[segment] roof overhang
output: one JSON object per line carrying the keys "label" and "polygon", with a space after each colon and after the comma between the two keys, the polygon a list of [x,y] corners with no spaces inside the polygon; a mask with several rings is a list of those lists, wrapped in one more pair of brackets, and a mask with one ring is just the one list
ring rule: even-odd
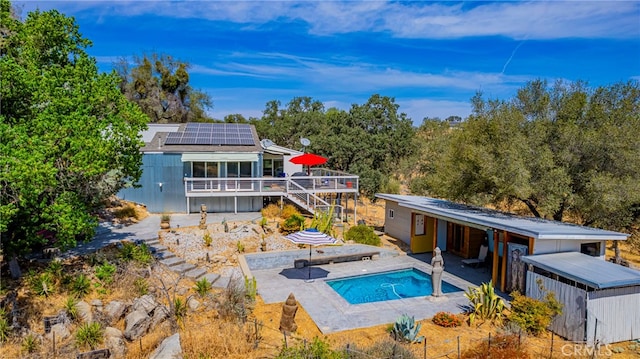
{"label": "roof overhang", "polygon": [[259,153],[231,153],[219,152],[217,153],[183,153],[181,159],[182,162],[257,162],[259,159]]}

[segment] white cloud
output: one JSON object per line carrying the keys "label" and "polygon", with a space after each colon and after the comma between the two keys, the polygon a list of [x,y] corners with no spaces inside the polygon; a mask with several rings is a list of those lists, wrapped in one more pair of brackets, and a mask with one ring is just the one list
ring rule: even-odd
{"label": "white cloud", "polygon": [[[502,36],[515,39],[601,38],[638,38],[640,34],[640,1],[557,1],[510,2],[472,2],[464,5],[457,3],[358,1],[306,1],[300,2],[278,1],[121,1],[99,2],[72,1],[55,5],[73,12],[88,10],[96,11],[98,19],[104,14],[115,14],[123,16],[154,15],[181,18],[196,18],[217,21],[228,21],[249,26],[263,25],[272,22],[284,22],[303,21],[309,25],[310,32],[319,35],[327,35],[356,32],[388,33],[398,38],[415,38],[446,39],[479,36]],[[36,3],[42,8],[51,7],[51,2]],[[25,9],[34,8],[34,3],[26,2]]]}
{"label": "white cloud", "polygon": [[420,125],[425,117],[433,118],[437,117],[443,120],[450,116],[459,116],[463,118],[467,117],[471,112],[471,106],[469,101],[434,100],[430,99],[400,99],[396,102],[400,105],[400,111],[406,113],[413,121],[416,126]]}

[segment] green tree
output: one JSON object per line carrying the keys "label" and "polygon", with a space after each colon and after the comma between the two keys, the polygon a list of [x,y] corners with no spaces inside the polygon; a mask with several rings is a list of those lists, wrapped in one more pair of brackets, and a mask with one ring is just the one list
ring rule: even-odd
{"label": "green tree", "polygon": [[[28,14],[24,22],[14,21],[10,26],[12,30],[3,41],[0,60],[0,97],[2,106],[0,116],[0,186],[1,190],[0,223],[3,250],[13,253],[30,250],[47,241],[54,241],[60,247],[73,246],[77,240],[92,236],[97,219],[91,214],[107,196],[114,194],[128,181],[136,181],[141,174],[140,131],[145,128],[146,116],[120,93],[118,86],[119,78],[114,74],[99,74],[95,60],[84,51],[92,42],[82,37],[74,19],[53,10],[45,12],[36,11]],[[6,0],[0,0],[1,19],[12,19],[10,3]]]}
{"label": "green tree", "polygon": [[168,55],[151,54],[140,57],[134,57],[134,67],[130,69],[127,59],[121,59],[115,66],[120,78],[120,89],[128,99],[138,104],[143,111],[153,123],[173,123],[211,121],[206,111],[212,107],[212,100],[206,93],[193,89],[189,84],[190,77],[188,73],[189,63],[179,61]]}
{"label": "green tree", "polygon": [[469,118],[445,137],[446,145],[439,141],[427,146],[426,154],[433,154],[435,147],[442,152],[435,161],[422,159],[433,172],[422,175],[411,187],[424,193],[481,205],[524,204],[533,216],[564,220],[569,219],[580,224],[627,231],[637,225],[640,217],[640,154],[640,87],[638,80],[590,89],[584,82],[569,83],[558,82],[549,87],[545,81],[537,80],[530,83],[518,91],[517,95],[509,101],[485,100],[479,94],[472,99],[474,111]]}

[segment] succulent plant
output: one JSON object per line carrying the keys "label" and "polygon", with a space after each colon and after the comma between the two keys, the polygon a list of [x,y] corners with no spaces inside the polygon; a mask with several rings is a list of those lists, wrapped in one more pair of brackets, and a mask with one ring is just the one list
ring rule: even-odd
{"label": "succulent plant", "polygon": [[421,326],[421,324],[416,324],[413,315],[411,318],[406,314],[402,314],[396,321],[393,328],[392,332],[397,340],[404,341],[411,343],[421,343],[425,339],[424,336],[418,336]]}

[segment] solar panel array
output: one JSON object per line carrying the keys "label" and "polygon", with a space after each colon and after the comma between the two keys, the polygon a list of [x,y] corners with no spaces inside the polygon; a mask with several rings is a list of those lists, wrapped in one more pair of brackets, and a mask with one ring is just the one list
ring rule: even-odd
{"label": "solar panel array", "polygon": [[230,145],[234,146],[255,145],[254,137],[251,130],[251,126],[247,124],[232,124],[210,123],[187,123],[185,130],[182,132],[172,132],[168,134],[165,144],[170,145]]}

